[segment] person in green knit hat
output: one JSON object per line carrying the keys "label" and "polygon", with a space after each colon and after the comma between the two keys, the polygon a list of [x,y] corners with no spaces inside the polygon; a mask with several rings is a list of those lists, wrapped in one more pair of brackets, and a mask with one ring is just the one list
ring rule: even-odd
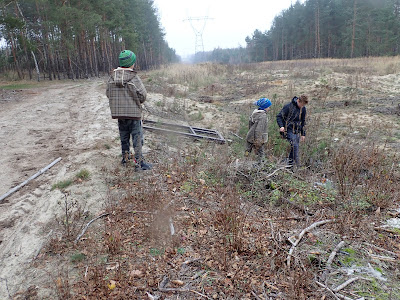
{"label": "person in green knit hat", "polygon": [[135,166],[136,170],[150,170],[153,166],[145,161],[142,153],[143,139],[142,116],[142,105],[146,100],[147,92],[135,69],[136,57],[135,53],[130,50],[123,50],[119,56],[119,67],[113,70],[109,78],[107,85],[106,94],[109,100],[110,109],[112,118],[118,120],[118,125],[121,143],[122,157],[122,165],[126,166],[130,158],[130,140],[132,137],[132,145],[134,150]]}

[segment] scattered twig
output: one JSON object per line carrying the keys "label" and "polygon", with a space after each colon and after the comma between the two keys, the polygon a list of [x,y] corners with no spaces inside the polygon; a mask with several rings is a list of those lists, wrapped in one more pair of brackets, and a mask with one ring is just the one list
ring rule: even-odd
{"label": "scattered twig", "polygon": [[251,294],[258,300],[263,300],[253,291],[251,291]]}
{"label": "scattered twig", "polygon": [[159,291],[162,292],[190,292],[189,288],[187,287],[183,287],[185,288],[159,288]]}
{"label": "scattered twig", "polygon": [[192,263],[195,262],[203,260],[202,258],[194,258],[196,259],[192,259],[186,260],[186,261],[181,264],[183,265],[187,265]]}
{"label": "scattered twig", "polygon": [[209,297],[194,290],[188,290],[191,292],[203,297],[211,300],[213,299]]}
{"label": "scattered twig", "polygon": [[171,216],[169,219],[170,231],[172,237],[175,233],[175,231],[173,223]]}
{"label": "scattered twig", "polygon": [[326,279],[331,269],[331,265],[337,253],[345,244],[345,243],[346,242],[342,241],[338,244],[337,244],[333,251],[331,253],[328,259],[326,264],[326,268],[321,277],[321,278],[326,284]]}
{"label": "scattered twig", "polygon": [[154,296],[147,292],[146,293],[147,295],[150,300],[156,300],[160,298],[160,296]]}
{"label": "scattered twig", "polygon": [[268,286],[266,287],[268,287],[274,290],[279,291],[279,290],[280,289],[275,286],[265,281],[264,280],[264,284]]}
{"label": "scattered twig", "polygon": [[[170,280],[169,280],[168,276],[164,276],[162,281],[160,282],[158,286],[158,290],[161,292],[191,292],[208,299],[212,300],[212,299],[205,295],[198,292],[194,290],[189,289],[189,285],[188,284],[186,285],[182,288],[166,288],[166,286]],[[190,263],[189,261],[186,263]]]}
{"label": "scattered twig", "polygon": [[382,227],[375,227],[373,228],[377,231],[382,231],[394,234],[399,235],[399,231],[398,230]]}
{"label": "scattered twig", "polygon": [[318,283],[316,284],[328,291],[336,300],[340,300],[340,298],[338,298],[338,297],[330,288],[323,284],[317,281],[314,282]]}
{"label": "scattered twig", "polygon": [[[338,293],[336,295],[340,298],[338,299],[347,300],[354,300],[354,299]],[[362,298],[355,299],[358,300],[365,300],[364,297],[360,297]]]}
{"label": "scattered twig", "polygon": [[368,255],[371,257],[371,258],[380,260],[389,262],[393,262],[397,260],[397,259],[393,257],[383,256],[371,254]]}
{"label": "scattered twig", "polygon": [[[338,299],[347,300],[353,300],[355,299],[346,296],[339,293],[334,293],[330,288],[323,284],[317,281],[315,281],[317,284],[329,292],[334,298],[338,300]],[[364,297],[360,297],[362,298],[356,299],[359,300],[364,300]]]}
{"label": "scattered twig", "polygon": [[396,254],[396,253],[383,248],[377,246],[369,243],[363,242],[364,245],[374,248],[380,251],[382,251],[395,256],[397,256],[400,254]]}
{"label": "scattered twig", "polygon": [[285,217],[275,218],[265,219],[265,221],[280,221],[295,220],[300,221],[298,220],[303,220],[307,218],[306,216],[294,216],[290,217]]}
{"label": "scattered twig", "polygon": [[282,166],[284,167],[281,167],[275,170],[271,173],[265,176],[263,176],[263,180],[264,179],[268,178],[272,176],[277,172],[284,169],[285,170],[286,170],[288,169],[286,168],[290,166]]}
{"label": "scattered twig", "polygon": [[236,172],[243,176],[244,177],[250,182],[251,182],[251,178],[250,180],[249,176],[238,170]]}
{"label": "scattered twig", "polygon": [[326,265],[327,269],[330,269],[331,267],[332,261],[333,263],[334,258],[339,250],[346,244],[344,243],[346,242],[342,241],[340,243],[336,245],[336,246],[330,255],[327,261]]}
{"label": "scattered twig", "polygon": [[1,278],[0,276],[0,281],[5,281],[5,284],[8,295],[11,300],[11,296],[8,285],[8,281],[7,278]]}
{"label": "scattered twig", "polygon": [[244,139],[240,136],[232,132],[229,132],[229,133],[242,140]]}
{"label": "scattered twig", "polygon": [[335,288],[332,289],[333,292],[337,292],[343,289],[350,284],[355,281],[359,279],[358,277],[353,277],[355,278],[352,278],[343,283]]}
{"label": "scattered twig", "polygon": [[75,241],[76,244],[85,233],[88,228],[92,223],[98,219],[99,219],[105,216],[107,216],[111,213],[104,213],[96,217],[86,224],[86,226],[84,227],[82,231],[77,237]]}
{"label": "scattered twig", "polygon": [[190,201],[199,206],[205,207],[209,207],[208,206],[195,200],[192,198],[187,198],[184,200],[186,200]]}
{"label": "scattered twig", "polygon": [[305,234],[311,230],[318,226],[335,221],[330,219],[328,220],[324,220],[316,222],[304,229],[303,230],[299,235],[297,240],[293,243],[291,249],[290,247],[289,253],[287,257],[287,264],[288,268],[290,268],[291,258],[293,252],[295,248],[301,240],[304,235]]}

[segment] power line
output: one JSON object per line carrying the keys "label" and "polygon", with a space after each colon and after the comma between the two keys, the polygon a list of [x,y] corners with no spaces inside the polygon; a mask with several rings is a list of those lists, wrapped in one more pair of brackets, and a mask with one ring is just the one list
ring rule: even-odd
{"label": "power line", "polygon": [[[207,20],[211,20],[214,19],[207,16],[203,17],[190,17],[182,21],[189,21],[190,24],[195,34],[195,54],[197,54],[199,52],[204,52],[203,33]],[[199,21],[197,22],[204,21],[203,25],[201,29],[196,28],[193,23],[195,23],[192,21]]]}

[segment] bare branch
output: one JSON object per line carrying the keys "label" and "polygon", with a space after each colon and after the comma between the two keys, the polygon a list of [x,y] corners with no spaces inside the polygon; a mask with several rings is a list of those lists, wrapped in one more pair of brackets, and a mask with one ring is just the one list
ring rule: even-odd
{"label": "bare branch", "polygon": [[346,286],[359,279],[359,277],[355,277],[353,278],[352,278],[343,283],[335,288],[332,289],[332,291],[337,292],[345,288]]}
{"label": "bare branch", "polygon": [[291,258],[293,252],[295,248],[301,240],[304,235],[305,234],[316,227],[323,225],[327,223],[333,222],[335,221],[330,219],[328,220],[324,220],[316,222],[311,225],[303,230],[299,235],[297,240],[296,241],[292,243],[292,246],[287,257],[287,264],[288,268],[290,268]]}
{"label": "bare branch", "polygon": [[109,213],[104,213],[96,217],[86,224],[86,225],[83,229],[82,231],[77,237],[75,241],[76,244],[85,233],[88,228],[92,223],[98,219],[99,219],[105,216],[109,215]]}

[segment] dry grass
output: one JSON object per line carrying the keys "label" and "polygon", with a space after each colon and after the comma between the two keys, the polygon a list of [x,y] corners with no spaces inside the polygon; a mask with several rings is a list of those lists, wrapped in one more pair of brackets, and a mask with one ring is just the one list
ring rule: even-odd
{"label": "dry grass", "polygon": [[[372,258],[371,254],[383,257],[399,255],[399,232],[376,231],[378,227],[398,208],[400,179],[399,173],[398,140],[388,145],[385,141],[390,135],[384,128],[398,130],[400,125],[393,114],[378,115],[379,128],[374,127],[374,118],[361,122],[360,112],[374,117],[372,98],[380,96],[380,104],[390,108],[391,91],[382,92],[379,82],[384,79],[389,86],[393,72],[399,72],[399,57],[346,60],[319,60],[275,62],[238,66],[208,65],[176,65],[146,74],[151,89],[173,96],[178,93],[167,89],[173,86],[188,91],[196,90],[212,99],[222,115],[236,116],[236,121],[224,134],[231,132],[244,136],[251,102],[259,96],[268,96],[274,103],[271,113],[270,138],[267,148],[267,161],[262,167],[254,168],[252,158],[243,160],[244,142],[236,136],[230,144],[224,145],[158,136],[149,158],[156,166],[154,171],[138,174],[129,169],[102,169],[111,187],[119,190],[126,196],[110,200],[108,217],[94,225],[77,245],[53,244],[54,249],[66,256],[84,252],[84,260],[75,262],[76,276],[73,285],[68,277],[59,281],[58,294],[65,298],[106,299],[148,299],[150,295],[164,299],[328,299],[332,296],[314,282],[325,280],[330,289],[348,279],[347,269],[370,268],[383,274],[387,281],[381,281],[369,273],[341,293],[353,299],[357,297],[392,299],[400,296],[397,288],[399,262]],[[287,146],[277,132],[274,116],[293,94],[310,94],[307,143],[301,146],[303,167],[294,173],[280,167],[279,161],[286,154]],[[286,266],[291,240],[312,223],[328,219],[336,220],[306,234],[294,250],[291,267]],[[340,240],[346,241],[346,248],[336,256],[327,277],[326,261]],[[187,98],[197,100],[196,96],[187,91]],[[199,119],[198,124],[205,127],[210,125]],[[219,89],[206,88],[213,84]]]}

